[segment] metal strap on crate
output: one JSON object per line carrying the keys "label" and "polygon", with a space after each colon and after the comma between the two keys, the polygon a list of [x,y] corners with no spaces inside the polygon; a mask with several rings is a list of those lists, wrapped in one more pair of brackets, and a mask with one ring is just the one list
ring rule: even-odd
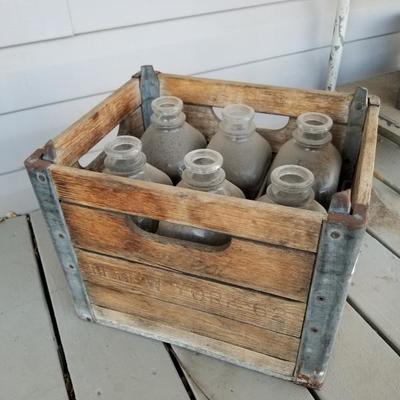
{"label": "metal strap on crate", "polygon": [[151,106],[151,102],[156,98],[160,96],[160,90],[158,78],[156,73],[151,65],[144,65],[146,66],[141,66],[140,77],[141,104],[143,124],[145,130],[150,124],[150,118],[152,113]]}
{"label": "metal strap on crate", "polygon": [[74,301],[74,305],[77,313],[81,318],[92,321],[93,317],[87,292],[81,276],[76,255],[72,245],[71,238],[62,212],[57,194],[47,166],[51,163],[41,160],[42,150],[38,150],[25,161],[29,177],[40,205],[41,210],[47,223],[52,240],[57,254],[64,271],[68,285]]}
{"label": "metal strap on crate", "polygon": [[328,221],[323,224],[309,296],[295,371],[295,379],[298,383],[305,384],[309,387],[319,388],[322,384],[327,370],[328,362],[341,316],[343,311],[351,279],[359,252],[365,228],[365,221],[363,216],[355,214],[350,215],[350,191],[338,193],[333,197],[329,211]]}
{"label": "metal strap on crate", "polygon": [[359,152],[361,144],[363,128],[364,123],[368,106],[368,90],[359,86],[355,91],[350,107],[345,139],[342,151],[342,171],[340,179],[340,186],[343,191],[350,188],[352,183]]}

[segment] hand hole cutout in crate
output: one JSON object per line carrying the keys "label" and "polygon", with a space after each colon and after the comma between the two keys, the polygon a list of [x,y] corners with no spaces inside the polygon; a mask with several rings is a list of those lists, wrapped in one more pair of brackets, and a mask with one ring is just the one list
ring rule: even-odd
{"label": "hand hole cutout in crate", "polygon": [[[176,224],[168,224],[170,228],[180,227],[180,231],[174,236],[168,228],[163,227],[165,233],[171,233],[170,235],[164,235],[157,232],[159,221],[154,220],[138,216],[126,215],[125,220],[127,225],[136,235],[147,236],[162,243],[169,244],[173,242],[184,247],[191,246],[199,250],[212,251],[224,251],[230,246],[232,239],[229,235],[222,234],[214,231],[202,229],[184,225]],[[198,241],[192,240],[186,240],[182,238],[186,235],[190,232],[196,234]],[[209,239],[210,244],[203,241]],[[203,236],[206,232],[206,238]]]}

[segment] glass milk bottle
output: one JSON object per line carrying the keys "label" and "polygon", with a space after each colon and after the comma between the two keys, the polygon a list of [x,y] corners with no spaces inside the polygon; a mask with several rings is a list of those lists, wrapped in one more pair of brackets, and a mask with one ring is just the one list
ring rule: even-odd
{"label": "glass milk bottle", "polygon": [[337,190],[341,166],[341,157],[338,151],[331,142],[332,138],[330,131],[333,123],[331,118],[327,115],[315,112],[309,112],[300,115],[297,119],[297,127],[293,132],[293,138],[286,142],[281,148],[275,158],[270,169],[269,174],[276,168],[281,165],[294,164],[308,168],[314,174],[315,180],[314,185],[315,199],[325,207],[328,208],[332,196]]}
{"label": "glass milk bottle", "polygon": [[262,182],[264,175],[271,161],[271,148],[268,142],[260,135],[255,131],[254,116],[254,110],[249,106],[242,104],[232,104],[225,107],[222,112],[222,118],[218,126],[218,130],[207,147],[221,153],[224,161],[223,166],[228,180],[243,190],[248,198],[254,198],[256,195]]}
{"label": "glass milk bottle", "polygon": [[311,171],[303,167],[295,165],[284,165],[274,169],[271,174],[271,183],[267,188],[266,194],[260,197],[258,200],[263,202],[311,210],[326,213],[324,207],[314,200],[314,193],[313,188],[314,180],[314,176]]}
{"label": "glass milk bottle", "polygon": [[[208,149],[201,149],[189,152],[184,159],[185,168],[182,174],[182,179],[177,186],[216,194],[244,198],[243,192],[232,183],[225,179],[225,173],[222,168],[223,160],[222,156],[218,152]],[[220,233],[188,226],[170,223],[160,220],[158,232],[161,235],[211,245],[220,245],[229,242],[229,236]]]}
{"label": "glass milk bottle", "polygon": [[200,132],[185,121],[186,117],[182,111],[183,107],[183,102],[179,98],[171,96],[164,96],[153,100],[151,105],[153,112],[151,119],[151,123],[142,136],[143,150],[147,157],[149,163],[163,171],[175,182],[180,181],[181,171],[183,166],[182,161],[185,155],[192,150],[206,147],[206,140]]}
{"label": "glass milk bottle", "polygon": [[[162,184],[172,185],[171,179],[163,172],[146,162],[146,157],[142,150],[142,144],[140,139],[132,136],[119,136],[107,144],[104,151],[106,155],[105,159],[103,172],[128,178],[149,181]],[[147,231],[153,232],[157,229],[158,221],[137,216],[133,218],[136,224],[143,229]]]}

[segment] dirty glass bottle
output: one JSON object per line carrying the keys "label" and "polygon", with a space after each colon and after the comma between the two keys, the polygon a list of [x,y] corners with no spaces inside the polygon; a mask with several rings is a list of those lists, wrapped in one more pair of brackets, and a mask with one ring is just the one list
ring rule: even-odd
{"label": "dirty glass bottle", "polygon": [[[207,149],[200,149],[189,152],[184,159],[184,164],[185,168],[182,174],[182,179],[176,186],[216,194],[244,198],[243,192],[232,183],[225,179],[225,173],[222,168],[223,160],[222,155],[213,150]],[[210,245],[221,245],[229,242],[229,236],[220,233],[188,226],[170,223],[164,221],[160,221],[159,228],[157,233],[161,235]]]}
{"label": "dirty glass bottle", "polygon": [[293,138],[286,142],[280,149],[273,162],[269,171],[269,177],[268,182],[271,183],[271,172],[276,168],[283,165],[292,164],[299,165],[308,168],[314,175],[315,179],[313,187],[316,201],[328,209],[331,198],[337,189],[341,166],[341,155],[331,142],[332,138],[330,131],[333,123],[330,117],[324,114],[315,112],[309,112],[300,115],[297,119],[297,127],[293,132]]}
{"label": "dirty glass bottle", "polygon": [[314,193],[313,188],[314,180],[314,176],[311,171],[306,168],[296,165],[284,165],[274,169],[271,174],[271,183],[267,188],[266,194],[260,197],[257,201],[305,209],[327,213],[324,207],[314,200]]}
{"label": "dirty glass bottle", "polygon": [[271,161],[271,148],[266,139],[256,132],[254,121],[254,110],[249,106],[242,104],[232,104],[225,107],[222,111],[222,118],[218,126],[218,130],[207,147],[221,153],[224,161],[223,166],[228,180],[232,182],[242,190],[248,198],[254,198],[256,195]]}
{"label": "dirty glass bottle", "polygon": [[[107,144],[104,151],[106,155],[104,162],[104,167],[103,172],[128,178],[149,181],[162,184],[172,185],[171,179],[163,172],[146,162],[146,157],[142,151],[142,144],[140,139],[132,136],[119,136]],[[158,225],[158,221],[137,216],[132,218],[137,225],[146,231],[155,232]]]}
{"label": "dirty glass bottle", "polygon": [[151,117],[151,123],[142,136],[143,150],[150,164],[167,173],[174,183],[179,182],[183,166],[183,160],[185,155],[192,150],[206,147],[206,140],[200,132],[185,121],[186,117],[182,111],[183,107],[183,103],[181,99],[171,96],[163,96],[153,100],[151,105],[153,113]]}

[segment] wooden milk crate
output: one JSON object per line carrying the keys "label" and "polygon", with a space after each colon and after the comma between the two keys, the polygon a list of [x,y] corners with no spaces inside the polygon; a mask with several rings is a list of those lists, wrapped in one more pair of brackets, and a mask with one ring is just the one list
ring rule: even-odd
{"label": "wooden milk crate", "polygon": [[[178,345],[265,373],[317,388],[322,384],[332,346],[365,227],[372,182],[380,100],[360,88],[353,94],[308,90],[300,90],[155,73],[151,67],[147,67],[70,127],[31,155],[25,162],[71,291],[77,312],[82,318]],[[150,101],[160,95],[175,95],[183,100],[188,121],[209,138],[214,132],[217,122],[211,106],[222,107],[230,103],[246,103],[258,112],[290,116],[288,126],[279,130],[259,129],[276,151],[290,137],[297,116],[303,112],[316,111],[328,114],[334,121],[333,140],[345,159],[342,175],[343,190],[334,196],[327,216],[311,211],[222,196],[99,173],[105,155],[100,155],[91,165],[90,170],[81,168],[78,160],[119,123],[121,132],[140,136],[150,120]],[[228,245],[213,247],[163,237],[143,231],[131,222],[131,214],[208,229],[231,235],[232,239]]]}

